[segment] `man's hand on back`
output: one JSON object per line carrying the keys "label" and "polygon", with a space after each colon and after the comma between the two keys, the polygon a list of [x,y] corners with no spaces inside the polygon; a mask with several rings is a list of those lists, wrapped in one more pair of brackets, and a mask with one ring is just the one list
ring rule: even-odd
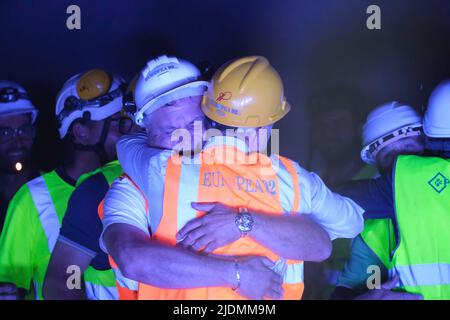
{"label": "man's hand on back", "polygon": [[418,294],[414,294],[405,292],[400,292],[392,291],[399,279],[398,275],[392,279],[383,284],[380,289],[371,290],[355,298],[355,300],[423,300],[423,296]]}
{"label": "man's hand on back", "polygon": [[202,250],[206,253],[211,253],[216,249],[234,242],[239,239],[241,235],[235,223],[236,214],[239,213],[237,209],[218,203],[197,203],[193,202],[192,206],[195,210],[205,212],[204,216],[189,221],[178,233],[179,244],[185,247],[188,247],[196,251]]}

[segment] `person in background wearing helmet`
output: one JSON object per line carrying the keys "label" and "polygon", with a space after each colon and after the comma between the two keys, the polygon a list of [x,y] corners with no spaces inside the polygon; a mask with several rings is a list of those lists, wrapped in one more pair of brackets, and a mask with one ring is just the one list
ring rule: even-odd
{"label": "person in background wearing helmet", "polygon": [[11,199],[18,189],[26,182],[39,175],[39,171],[32,165],[31,156],[35,135],[35,123],[38,113],[38,111],[32,103],[26,92],[19,84],[9,81],[0,80],[0,85],[0,234],[2,229],[8,204]]}
{"label": "person in background wearing helmet", "polygon": [[[375,166],[380,173],[390,172],[397,156],[404,154],[412,154],[421,155],[424,151],[424,138],[422,132],[422,117],[411,107],[394,101],[379,106],[370,113],[363,128],[363,147],[361,151],[361,159],[369,165]],[[400,299],[411,296],[393,291],[386,290],[386,294],[381,296],[377,291],[367,291],[367,271],[370,266],[378,266],[381,271],[381,279],[386,282],[390,263],[390,254],[394,248],[395,241],[391,219],[373,219],[365,221],[365,227],[361,235],[353,240],[350,259],[338,280],[337,288],[332,297],[338,299],[346,298],[345,294],[349,288],[358,293],[368,292],[357,298],[374,299]]]}
{"label": "person in background wearing helmet", "polygon": [[[291,160],[275,155],[270,157],[258,151],[267,149],[268,129],[289,112],[290,107],[284,97],[281,79],[276,71],[264,57],[253,56],[234,60],[223,65],[214,75],[208,90],[201,99],[200,93],[184,93],[190,96],[192,112],[198,114],[200,101],[211,128],[201,152],[182,154],[162,151],[155,157],[153,130],[158,121],[166,116],[166,112],[181,114],[183,82],[174,80],[179,86],[179,93],[171,97],[161,92],[162,101],[154,95],[138,98],[139,86],[169,78],[169,70],[181,70],[186,62],[173,58],[156,59],[143,72],[136,89],[136,101],[139,111],[135,118],[144,123],[149,137],[125,137],[117,145],[119,160],[128,177],[116,181],[108,192],[104,204],[104,229],[101,244],[111,255],[125,277],[139,282],[138,299],[300,299],[303,291],[303,260],[321,261],[330,253],[330,237],[354,237],[362,228],[361,209],[350,200],[332,193],[316,175],[307,172]],[[182,121],[188,113],[184,112],[174,127],[185,128]],[[176,92],[174,87],[166,86],[162,92]],[[189,135],[187,145],[192,146]]]}
{"label": "person in background wearing helmet", "polygon": [[[310,158],[307,168],[318,174],[332,190],[341,184],[350,180],[373,178],[377,171],[371,166],[365,166],[359,156],[360,137],[365,113],[365,99],[357,89],[349,86],[336,84],[328,86],[310,94],[307,104],[307,110],[310,116],[310,126],[311,130],[310,139],[311,147]],[[324,263],[314,263],[310,262],[305,264],[305,281],[312,284],[305,291],[305,298],[314,300],[321,299],[325,300],[329,298],[335,287],[337,279],[350,255],[351,239],[336,239],[333,243],[332,255]]]}
{"label": "person in background wearing helmet", "polygon": [[45,274],[51,253],[58,237],[61,222],[65,213],[68,201],[79,177],[84,173],[94,170],[103,164],[115,158],[115,144],[120,134],[118,126],[122,101],[122,79],[117,76],[111,76],[103,70],[94,69],[85,73],[77,75],[68,80],[58,94],[55,113],[59,123],[59,132],[71,153],[65,164],[50,172],[36,178],[22,186],[10,202],[3,232],[0,238],[0,282],[10,283],[27,291],[27,298],[42,299],[42,288]]}
{"label": "person in background wearing helmet", "polygon": [[[31,158],[32,149],[35,137],[35,122],[39,111],[35,108],[25,90],[18,84],[14,82],[1,80],[0,83],[0,233],[1,235],[9,202],[20,187],[28,181],[39,175],[38,169],[34,167]],[[18,291],[14,284],[5,283],[0,285],[0,299],[12,299],[16,298]]]}
{"label": "person in background wearing helmet", "polygon": [[[111,300],[124,299],[117,287],[115,277],[109,263],[108,258],[99,247],[99,240],[102,230],[102,223],[98,215],[97,209],[114,179],[118,178],[123,172],[118,161],[114,160],[102,167],[81,177],[77,183],[77,187],[70,197],[58,240],[52,253],[44,282],[43,293],[45,299],[68,300],[83,300],[88,298],[99,300]],[[66,283],[71,274],[67,273],[68,268],[73,265],[78,266],[82,272],[96,270],[105,271],[97,274],[98,279],[94,285],[75,288],[69,288]],[[120,134],[129,134],[137,129],[130,114],[125,107],[132,103],[134,89],[137,79],[137,75],[131,82],[123,98],[122,116],[118,124]]]}
{"label": "person in background wearing helmet", "polygon": [[[391,295],[391,288],[402,293],[409,299],[450,300],[450,253],[448,235],[450,228],[450,191],[449,187],[450,167],[450,123],[449,119],[450,87],[450,79],[436,86],[430,97],[423,121],[423,130],[426,139],[425,146],[428,156],[408,155],[400,155],[395,161],[392,172],[388,172],[373,180],[356,182],[341,191],[351,197],[365,209],[365,219],[391,219],[395,241],[389,256],[388,273],[388,283],[358,298],[381,299]],[[359,292],[340,287],[340,296],[350,298],[357,296]]]}

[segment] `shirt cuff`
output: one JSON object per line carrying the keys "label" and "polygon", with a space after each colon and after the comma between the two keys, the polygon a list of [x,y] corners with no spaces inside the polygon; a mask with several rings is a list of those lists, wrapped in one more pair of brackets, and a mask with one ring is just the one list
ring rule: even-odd
{"label": "shirt cuff", "polygon": [[88,255],[92,258],[94,258],[97,256],[97,252],[94,251],[89,249],[86,247],[69,239],[62,235],[59,235],[58,240],[59,241],[74,248],[83,252]]}

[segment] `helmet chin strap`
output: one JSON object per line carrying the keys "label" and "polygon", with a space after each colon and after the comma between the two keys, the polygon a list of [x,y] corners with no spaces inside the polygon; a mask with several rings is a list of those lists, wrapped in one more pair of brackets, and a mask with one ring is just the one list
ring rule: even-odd
{"label": "helmet chin strap", "polygon": [[96,153],[99,158],[100,162],[102,165],[106,164],[109,160],[109,158],[106,152],[105,148],[105,144],[109,130],[111,121],[108,117],[104,122],[99,142],[93,145],[83,145],[74,143],[73,145],[76,150],[83,151],[92,151]]}

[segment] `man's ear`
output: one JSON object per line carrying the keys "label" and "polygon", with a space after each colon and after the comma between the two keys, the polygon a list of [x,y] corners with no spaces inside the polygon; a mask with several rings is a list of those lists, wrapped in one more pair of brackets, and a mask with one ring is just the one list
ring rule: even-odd
{"label": "man's ear", "polygon": [[74,143],[83,145],[87,145],[89,144],[90,136],[90,131],[87,125],[84,124],[79,122],[75,122],[72,127],[72,131],[74,142]]}

